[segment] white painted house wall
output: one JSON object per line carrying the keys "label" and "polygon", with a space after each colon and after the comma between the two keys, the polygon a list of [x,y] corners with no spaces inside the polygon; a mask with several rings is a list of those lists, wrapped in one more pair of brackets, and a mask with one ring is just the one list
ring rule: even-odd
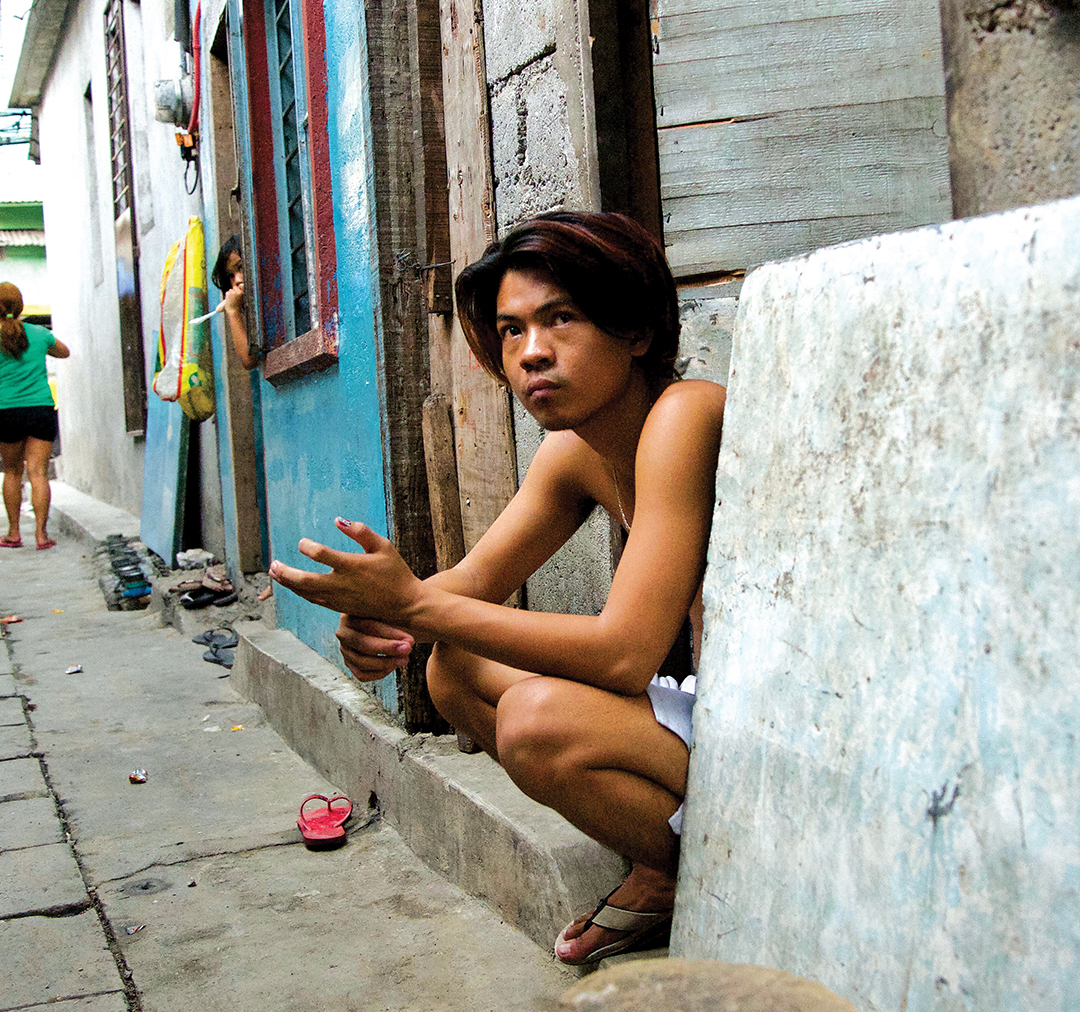
{"label": "white painted house wall", "polygon": [[[58,48],[55,64],[44,88],[40,114],[41,165],[45,178],[45,213],[55,332],[73,351],[58,379],[64,450],[59,476],[80,490],[139,516],[142,508],[143,438],[125,433],[111,197],[111,180],[103,12],[99,4],[80,3]],[[160,275],[168,249],[186,230],[188,218],[201,213],[200,189],[188,196],[173,126],[153,119],[153,82],[180,76],[180,48],[172,38],[172,4],[155,0],[125,4],[125,15],[137,227],[140,256],[142,322],[149,397],[157,336]],[[214,420],[201,423],[201,473],[216,477],[202,486],[203,529],[207,549],[224,554]],[[92,104],[83,97],[90,85]]]}

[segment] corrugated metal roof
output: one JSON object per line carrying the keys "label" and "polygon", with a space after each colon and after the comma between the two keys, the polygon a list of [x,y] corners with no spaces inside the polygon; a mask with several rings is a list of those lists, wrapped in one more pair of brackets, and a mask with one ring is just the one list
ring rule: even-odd
{"label": "corrugated metal roof", "polygon": [[45,246],[45,232],[41,230],[9,230],[0,229],[0,246],[8,247],[19,246]]}

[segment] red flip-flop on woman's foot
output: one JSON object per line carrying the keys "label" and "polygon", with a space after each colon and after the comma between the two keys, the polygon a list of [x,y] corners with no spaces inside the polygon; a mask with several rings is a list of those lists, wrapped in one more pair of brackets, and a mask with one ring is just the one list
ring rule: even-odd
{"label": "red flip-flop on woman's foot", "polygon": [[48,538],[44,541],[37,543],[37,550],[45,550],[50,549],[56,546],[57,542],[50,538]]}
{"label": "red flip-flop on woman's foot", "polygon": [[22,547],[22,543],[21,539],[20,539],[7,536],[0,538],[0,547],[13,548],[18,548]]}
{"label": "red flip-flop on woman's foot", "polygon": [[[315,794],[307,797],[302,803],[297,824],[308,847],[324,848],[337,845],[345,841],[345,833],[344,824],[351,815],[352,802],[345,795],[336,795],[328,799],[326,796]],[[325,802],[325,808],[320,807],[306,814],[304,810],[308,803],[317,800]]]}

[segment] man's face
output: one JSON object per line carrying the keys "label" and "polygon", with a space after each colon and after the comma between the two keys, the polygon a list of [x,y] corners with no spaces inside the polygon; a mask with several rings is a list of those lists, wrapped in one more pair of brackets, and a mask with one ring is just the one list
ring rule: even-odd
{"label": "man's face", "polygon": [[509,270],[502,279],[496,301],[496,327],[502,342],[502,363],[514,394],[543,427],[550,430],[577,428],[599,413],[617,410],[630,382],[633,359],[647,350],[647,342],[632,344],[609,335],[583,314],[570,297],[549,275],[537,271]]}

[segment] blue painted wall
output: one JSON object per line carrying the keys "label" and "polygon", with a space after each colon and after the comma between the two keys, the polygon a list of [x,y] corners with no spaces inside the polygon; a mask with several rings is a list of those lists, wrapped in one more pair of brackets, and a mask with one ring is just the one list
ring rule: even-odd
{"label": "blue painted wall", "polygon": [[[332,525],[336,515],[361,520],[385,535],[387,526],[376,327],[377,293],[374,268],[374,194],[365,25],[362,8],[352,2],[325,5],[330,150],[339,306],[339,362],[331,369],[276,387],[262,381],[261,400],[271,555],[290,565],[318,569],[296,549],[298,541],[305,536],[343,550],[354,545]],[[335,637],[338,615],[308,603],[279,587],[275,589],[277,623],[334,663],[342,665]],[[391,676],[377,687],[381,700],[391,709],[396,710],[396,684]]]}

